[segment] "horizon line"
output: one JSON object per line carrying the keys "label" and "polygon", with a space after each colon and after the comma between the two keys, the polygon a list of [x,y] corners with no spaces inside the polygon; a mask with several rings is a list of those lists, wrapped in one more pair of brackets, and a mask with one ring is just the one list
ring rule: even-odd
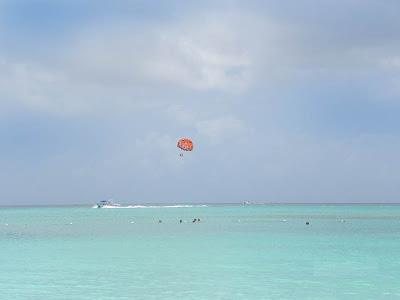
{"label": "horizon line", "polygon": [[[122,205],[141,206],[152,206],[185,205],[225,205],[239,205],[243,206],[262,205],[400,205],[400,202],[253,202],[247,203],[243,202],[222,202],[214,203],[206,202],[202,203],[192,202],[171,202],[159,203],[153,202],[133,203],[121,203]],[[32,207],[75,207],[79,206],[84,207],[96,205],[93,203],[80,203],[64,204],[60,203],[54,204],[47,204],[41,203],[39,204],[0,204],[0,208],[15,208],[19,207],[23,208]]]}

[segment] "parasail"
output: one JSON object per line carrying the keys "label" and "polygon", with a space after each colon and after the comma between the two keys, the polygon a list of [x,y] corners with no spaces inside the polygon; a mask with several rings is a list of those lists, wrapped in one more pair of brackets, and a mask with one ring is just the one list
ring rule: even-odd
{"label": "parasail", "polygon": [[[193,149],[193,143],[191,139],[187,138],[180,138],[177,143],[177,147],[185,151],[192,151]],[[183,153],[180,153],[180,156],[183,157]]]}

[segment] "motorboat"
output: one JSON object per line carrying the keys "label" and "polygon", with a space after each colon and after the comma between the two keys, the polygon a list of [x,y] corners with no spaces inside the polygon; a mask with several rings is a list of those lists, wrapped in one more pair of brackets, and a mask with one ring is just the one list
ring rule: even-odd
{"label": "motorboat", "polygon": [[121,204],[115,203],[111,200],[103,200],[97,203],[97,208],[111,208],[120,207],[120,205]]}

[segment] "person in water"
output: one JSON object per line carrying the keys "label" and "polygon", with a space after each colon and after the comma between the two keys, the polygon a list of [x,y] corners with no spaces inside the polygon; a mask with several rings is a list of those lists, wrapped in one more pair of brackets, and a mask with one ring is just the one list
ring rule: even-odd
{"label": "person in water", "polygon": [[179,222],[182,223],[183,222],[181,218]]}
{"label": "person in water", "polygon": [[197,222],[196,221],[196,218],[194,218],[192,222],[193,223]]}
{"label": "person in water", "polygon": [[158,223],[162,223],[162,220],[159,220]]}
{"label": "person in water", "polygon": [[200,218],[199,219],[198,217],[197,222],[200,222]]}

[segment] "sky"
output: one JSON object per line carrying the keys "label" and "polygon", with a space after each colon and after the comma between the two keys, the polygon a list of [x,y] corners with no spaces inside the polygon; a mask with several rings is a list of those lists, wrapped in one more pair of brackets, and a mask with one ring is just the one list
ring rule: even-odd
{"label": "sky", "polygon": [[[400,2],[396,0],[379,0],[217,1],[33,0],[0,0],[0,205],[73,204],[93,203],[110,198],[123,203],[241,203],[245,201],[264,203],[337,203],[400,203],[400,18]],[[175,142],[182,136],[192,137],[195,149],[181,158]]]}

